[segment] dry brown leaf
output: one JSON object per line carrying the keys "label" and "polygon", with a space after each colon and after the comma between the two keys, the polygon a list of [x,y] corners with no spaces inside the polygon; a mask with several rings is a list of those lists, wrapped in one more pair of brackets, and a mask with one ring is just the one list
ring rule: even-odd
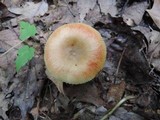
{"label": "dry brown leaf", "polygon": [[124,21],[127,22],[127,20],[132,19],[130,20],[134,20],[134,22],[138,25],[141,21],[144,13],[148,6],[148,4],[145,0],[145,2],[138,3],[134,3],[132,6],[126,7],[125,6],[124,13],[122,16]]}
{"label": "dry brown leaf", "polygon": [[47,27],[51,27],[50,30],[52,30],[52,31],[56,29],[58,27],[62,25],[68,23],[77,22],[79,21],[79,17],[77,14],[76,18],[74,15],[73,17],[72,11],[74,11],[74,13],[78,13],[78,12],[77,8],[72,8],[71,10],[70,6],[64,5],[63,5],[59,7],[51,6],[50,7],[50,8],[47,13],[47,15],[40,18],[40,20],[39,18],[36,20],[39,20],[43,21],[46,25]]}
{"label": "dry brown leaf", "polygon": [[7,80],[5,80],[5,73],[0,67],[0,90],[1,88],[0,95],[0,116],[4,117],[2,118],[6,120],[9,118],[6,116],[6,112],[8,109],[9,102],[6,100],[5,99],[5,95],[6,93],[2,90],[6,87],[4,86],[7,86]]}
{"label": "dry brown leaf", "polygon": [[34,17],[35,16],[43,16],[48,10],[48,4],[44,1],[41,2],[37,3],[31,2],[27,2],[21,7],[14,7],[8,8],[9,11],[13,13],[22,15],[22,18],[26,19],[24,18],[30,19]]}
{"label": "dry brown leaf", "polygon": [[39,103],[40,105],[40,101],[38,97],[37,100],[37,104],[36,102],[37,105],[33,108],[32,109],[30,112],[33,116],[34,118],[34,120],[37,120],[39,115],[40,108]]}
{"label": "dry brown leaf", "polygon": [[106,14],[110,13],[112,17],[113,16],[114,17],[118,12],[116,5],[116,0],[98,0],[98,2],[100,6],[101,12],[105,13]]}
{"label": "dry brown leaf", "polygon": [[66,89],[65,91],[67,96],[68,96],[72,99],[75,98],[77,102],[78,101],[85,102],[93,104],[97,106],[100,106],[104,104],[104,102],[100,97],[98,88],[96,86],[89,83],[85,83],[87,84],[75,85],[71,86]]}
{"label": "dry brown leaf", "polygon": [[[1,31],[0,32],[0,37],[1,35],[0,40],[0,48],[2,48],[6,50],[6,51],[12,47],[20,43],[20,39],[19,41],[16,31],[17,33],[17,29],[9,29]],[[17,54],[17,49],[21,46],[18,46],[16,47],[7,54],[2,57],[0,57],[0,67],[3,67],[1,68],[6,69],[8,66],[13,64],[14,62],[14,60]]]}
{"label": "dry brown leaf", "polygon": [[[56,6],[50,6],[50,8],[47,13],[48,15],[47,16],[43,16],[41,19],[42,23],[43,21],[47,26],[51,26],[49,25],[60,21],[65,14],[63,7],[57,8],[54,7]],[[38,22],[38,19],[37,20]]]}
{"label": "dry brown leaf", "polygon": [[19,0],[2,0],[2,1],[7,7],[16,6],[20,6],[21,3],[25,1]]}
{"label": "dry brown leaf", "polygon": [[154,3],[152,9],[148,9],[146,10],[149,14],[155,23],[158,27],[159,29],[160,27],[160,0],[154,0]]}
{"label": "dry brown leaf", "polygon": [[143,33],[149,43],[151,35],[152,34],[150,30],[150,28],[143,26],[136,26],[131,28],[134,30],[142,31],[140,32]]}
{"label": "dry brown leaf", "polygon": [[[19,79],[15,80],[17,81],[16,86],[12,88],[14,93],[14,106],[18,106],[20,108],[21,112],[22,120],[26,117],[26,113],[31,109],[35,101],[35,97],[38,96],[39,93],[42,88],[43,82],[45,81],[43,81],[44,69],[43,65],[44,65],[43,61],[42,56],[41,57],[37,57],[33,58],[30,64],[31,64],[32,68],[27,70],[18,72],[17,77]],[[39,75],[37,74],[41,74],[41,78]],[[15,83],[14,81],[13,85]],[[36,109],[35,110],[36,112]]]}
{"label": "dry brown leaf", "polygon": [[84,22],[91,26],[93,26],[96,22],[100,20],[102,16],[102,14],[100,14],[100,10],[98,4],[91,10],[90,9],[85,18],[85,21]]}
{"label": "dry brown leaf", "polygon": [[84,22],[83,21],[86,15],[89,11],[91,9],[93,9],[96,4],[96,0],[78,0],[77,5],[79,9],[80,17],[80,22]]}
{"label": "dry brown leaf", "polygon": [[6,111],[8,110],[8,106],[9,104],[7,100],[3,100],[5,99],[5,94],[4,94],[0,92],[0,104],[1,102],[0,107],[0,116],[1,116],[5,119],[9,118],[6,116]]}
{"label": "dry brown leaf", "polygon": [[107,96],[108,102],[112,104],[110,105],[115,105],[122,97],[125,90],[125,81],[123,81],[119,84],[114,84],[111,86],[110,86]]}
{"label": "dry brown leaf", "polygon": [[154,67],[155,68],[160,71],[160,32],[152,30],[154,31],[150,32],[152,33],[152,36],[150,38],[151,42],[150,40],[149,48],[150,62]]}
{"label": "dry brown leaf", "polygon": [[37,120],[37,119],[39,115],[39,107],[34,107],[36,108],[33,108],[30,112],[33,116],[35,120]]}
{"label": "dry brown leaf", "polygon": [[6,18],[11,18],[16,17],[16,15],[9,12],[6,5],[0,2],[0,9],[1,13],[0,16],[0,20],[5,21]]}
{"label": "dry brown leaf", "polygon": [[0,67],[0,89],[4,90],[2,89],[7,86],[7,82],[9,82],[5,80],[6,72],[2,69]]}

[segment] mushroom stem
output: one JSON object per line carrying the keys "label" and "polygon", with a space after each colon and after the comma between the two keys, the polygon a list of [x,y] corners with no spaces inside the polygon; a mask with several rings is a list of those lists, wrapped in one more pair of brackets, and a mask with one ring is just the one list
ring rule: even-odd
{"label": "mushroom stem", "polygon": [[57,80],[51,76],[49,72],[46,70],[46,74],[51,81],[52,79],[52,81],[56,86],[59,92],[63,94],[64,96],[65,94],[63,87],[63,82],[58,80]]}
{"label": "mushroom stem", "polygon": [[54,82],[59,92],[63,94],[64,96],[65,94],[63,86],[63,82],[59,81],[55,79],[53,80],[56,82]]}

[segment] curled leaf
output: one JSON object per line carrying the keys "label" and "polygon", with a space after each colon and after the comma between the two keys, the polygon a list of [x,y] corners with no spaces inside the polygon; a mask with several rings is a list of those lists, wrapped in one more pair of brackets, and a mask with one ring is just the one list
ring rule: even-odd
{"label": "curled leaf", "polygon": [[160,13],[159,15],[160,7],[160,0],[154,0],[154,3],[152,9],[145,10],[149,13],[149,14],[155,23],[158,27],[159,29],[160,27]]}

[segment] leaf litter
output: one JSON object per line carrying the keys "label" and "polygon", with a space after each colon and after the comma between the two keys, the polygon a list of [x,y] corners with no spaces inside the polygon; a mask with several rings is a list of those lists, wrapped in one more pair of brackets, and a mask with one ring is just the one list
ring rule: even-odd
{"label": "leaf litter", "polygon": [[48,4],[44,1],[38,3],[30,2],[25,2],[25,4],[21,7],[17,7],[11,6],[13,7],[8,8],[9,11],[15,14],[23,15],[22,16],[21,20],[22,19],[26,19],[24,18],[30,19],[34,17],[35,16],[43,16],[48,10]]}
{"label": "leaf litter", "polygon": [[[100,119],[105,115],[108,110],[112,108],[112,104],[109,104],[111,97],[115,99],[113,106],[122,98],[126,95],[130,95],[133,94],[140,97],[135,101],[130,100],[117,110],[114,114],[110,116],[110,120],[121,119],[145,119],[147,111],[141,110],[140,105],[146,107],[144,103],[146,102],[148,106],[152,106],[148,110],[154,109],[158,111],[160,106],[153,107],[159,104],[157,100],[160,91],[158,87],[159,79],[157,76],[159,76],[159,47],[155,47],[159,45],[159,31],[152,29],[143,19],[145,12],[150,5],[147,1],[128,2],[108,0],[107,2],[104,0],[95,0],[86,2],[82,0],[62,0],[55,3],[42,1],[37,3],[33,1],[28,2],[24,1],[24,5],[19,1],[17,0],[13,6],[12,1],[9,1],[4,3],[12,13],[18,14],[21,16],[12,16],[13,18],[3,22],[1,28],[0,34],[1,34],[0,48],[6,50],[18,43],[19,39],[18,37],[17,26],[20,20],[30,21],[37,25],[38,33],[25,44],[32,44],[34,48],[38,44],[40,44],[36,48],[36,53],[34,59],[29,62],[24,68],[17,73],[15,69],[14,60],[17,54],[18,46],[0,59],[0,70],[3,71],[0,77],[0,85],[2,90],[0,92],[0,101],[2,101],[0,109],[2,118],[7,119],[26,119],[30,120],[29,114],[33,116],[36,119],[75,119]],[[43,47],[48,35],[59,26],[72,22],[84,22],[96,28],[102,35],[108,48],[107,51],[108,53],[105,67],[97,76],[93,81],[83,85],[74,86],[66,84],[65,89],[67,92],[67,96],[60,95],[53,84],[45,75],[45,69],[43,61]],[[136,23],[131,28],[124,23],[122,19],[131,19]],[[149,112],[150,119],[159,117],[159,113]],[[151,16],[156,25],[158,26],[157,18],[152,14]],[[158,13],[154,3],[153,13]],[[3,18],[9,17],[6,14]],[[117,6],[119,2],[121,7]],[[12,22],[14,21],[14,24],[8,24]],[[108,12],[112,15],[109,17]],[[128,85],[130,89],[126,89]],[[141,31],[142,33],[138,32],[137,30]],[[146,39],[144,38],[143,34],[145,35]],[[135,112],[140,110],[142,112]],[[149,90],[150,92],[146,95]]]}
{"label": "leaf litter", "polygon": [[147,1],[143,1],[145,2],[135,3],[130,6],[125,7],[124,10],[122,17],[123,17],[124,21],[127,21],[129,19],[133,20],[136,25],[138,25],[142,20],[142,18],[146,9],[148,8],[148,4]]}
{"label": "leaf litter", "polygon": [[[0,47],[4,49],[6,51],[10,49],[11,47],[15,46],[20,43],[20,42],[17,35],[18,33],[17,31],[19,30],[16,28],[14,29],[8,29],[0,31],[0,37],[1,35],[0,42]],[[1,56],[0,54],[1,58],[0,56],[0,64],[1,68],[5,69],[9,68],[7,67],[11,65],[14,63],[14,60],[16,56],[18,48],[22,46],[21,45],[14,48],[14,49],[5,56]]]}
{"label": "leaf litter", "polygon": [[160,20],[159,22],[160,16],[158,11],[160,10],[159,5],[160,5],[160,1],[158,0],[154,0],[154,2],[152,8],[153,9],[148,9],[146,10],[149,14],[157,26],[160,28]]}

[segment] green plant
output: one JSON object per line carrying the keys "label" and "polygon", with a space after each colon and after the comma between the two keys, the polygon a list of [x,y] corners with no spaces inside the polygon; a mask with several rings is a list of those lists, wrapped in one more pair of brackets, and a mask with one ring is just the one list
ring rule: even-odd
{"label": "green plant", "polygon": [[[18,55],[15,62],[16,68],[17,73],[23,66],[33,58],[35,49],[32,47],[27,46],[29,45],[25,45],[21,47],[18,51]],[[30,37],[36,36],[35,35],[37,32],[35,25],[33,25],[27,22],[21,21],[20,24],[20,34],[19,38],[22,42],[26,40]]]}

